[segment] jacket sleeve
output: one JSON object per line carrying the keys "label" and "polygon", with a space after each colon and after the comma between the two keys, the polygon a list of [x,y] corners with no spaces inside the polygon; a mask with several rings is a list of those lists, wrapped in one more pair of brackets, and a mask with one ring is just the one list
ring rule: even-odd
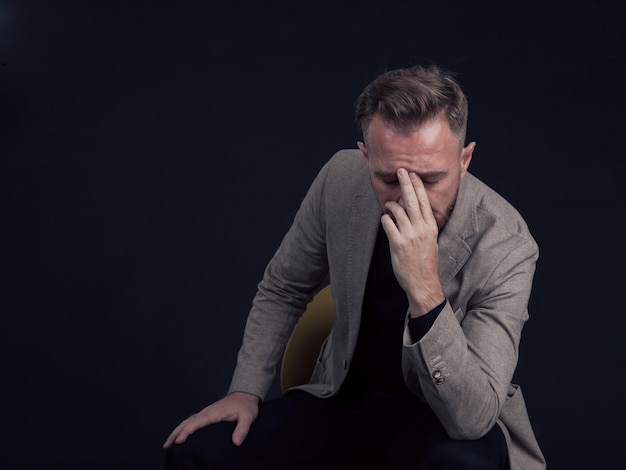
{"label": "jacket sleeve", "polygon": [[487,433],[494,425],[501,412],[518,359],[518,350],[522,327],[528,317],[527,309],[538,252],[537,244],[528,237],[497,259],[497,254],[482,262],[482,267],[486,262],[491,268],[479,279],[467,279],[477,286],[466,304],[455,309],[448,301],[431,328],[419,341],[414,342],[407,327],[404,334],[403,369],[407,386],[431,406],[451,438],[467,440],[478,439]]}
{"label": "jacket sleeve", "polygon": [[236,368],[228,392],[244,391],[264,398],[274,378],[277,365],[281,359],[288,339],[297,321],[324,281],[328,271],[325,235],[325,216],[322,202],[325,185],[330,165],[330,161],[322,169],[310,187],[295,217],[292,225],[265,270],[262,280],[259,284],[245,327],[242,345],[238,354]]}

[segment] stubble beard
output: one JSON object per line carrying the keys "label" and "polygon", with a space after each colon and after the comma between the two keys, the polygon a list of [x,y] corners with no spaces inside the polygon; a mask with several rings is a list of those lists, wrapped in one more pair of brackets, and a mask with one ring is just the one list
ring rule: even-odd
{"label": "stubble beard", "polygon": [[460,186],[460,181],[459,181],[454,198],[451,204],[449,205],[445,215],[445,217],[440,226],[438,221],[437,223],[438,227],[438,232],[441,233],[441,232],[445,227],[455,207],[458,197],[459,190]]}

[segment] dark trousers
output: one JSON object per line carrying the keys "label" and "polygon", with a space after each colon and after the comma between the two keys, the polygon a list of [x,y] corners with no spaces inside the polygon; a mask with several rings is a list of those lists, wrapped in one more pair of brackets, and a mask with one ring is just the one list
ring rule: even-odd
{"label": "dark trousers", "polygon": [[472,441],[459,441],[450,439],[430,408],[413,396],[371,394],[356,398],[343,396],[321,399],[304,392],[295,391],[263,404],[246,440],[239,448],[230,443],[235,423],[219,423],[196,431],[182,445],[173,444],[165,454],[166,470],[242,469],[346,469],[350,468],[411,469],[508,469],[507,449],[504,436],[498,425],[480,439]]}

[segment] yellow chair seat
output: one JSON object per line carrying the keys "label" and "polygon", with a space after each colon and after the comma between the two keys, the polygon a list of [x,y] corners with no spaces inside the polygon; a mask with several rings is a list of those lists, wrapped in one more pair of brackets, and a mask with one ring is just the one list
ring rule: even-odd
{"label": "yellow chair seat", "polygon": [[322,344],[329,334],[334,322],[335,310],[335,304],[331,292],[330,284],[317,293],[299,320],[294,329],[287,344],[283,357],[280,374],[280,384],[283,392],[291,387],[308,383],[316,363]]}

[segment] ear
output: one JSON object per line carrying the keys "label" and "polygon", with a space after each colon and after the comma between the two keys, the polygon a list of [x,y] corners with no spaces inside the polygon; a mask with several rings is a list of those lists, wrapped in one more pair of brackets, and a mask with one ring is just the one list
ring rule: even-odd
{"label": "ear", "polygon": [[461,178],[463,178],[466,173],[472,158],[473,152],[476,146],[476,142],[471,142],[463,148],[461,154],[460,158],[461,166]]}
{"label": "ear", "polygon": [[366,162],[366,164],[369,160],[369,157],[367,151],[367,149],[364,143],[360,141],[358,141],[357,144],[358,147],[361,151]]}

